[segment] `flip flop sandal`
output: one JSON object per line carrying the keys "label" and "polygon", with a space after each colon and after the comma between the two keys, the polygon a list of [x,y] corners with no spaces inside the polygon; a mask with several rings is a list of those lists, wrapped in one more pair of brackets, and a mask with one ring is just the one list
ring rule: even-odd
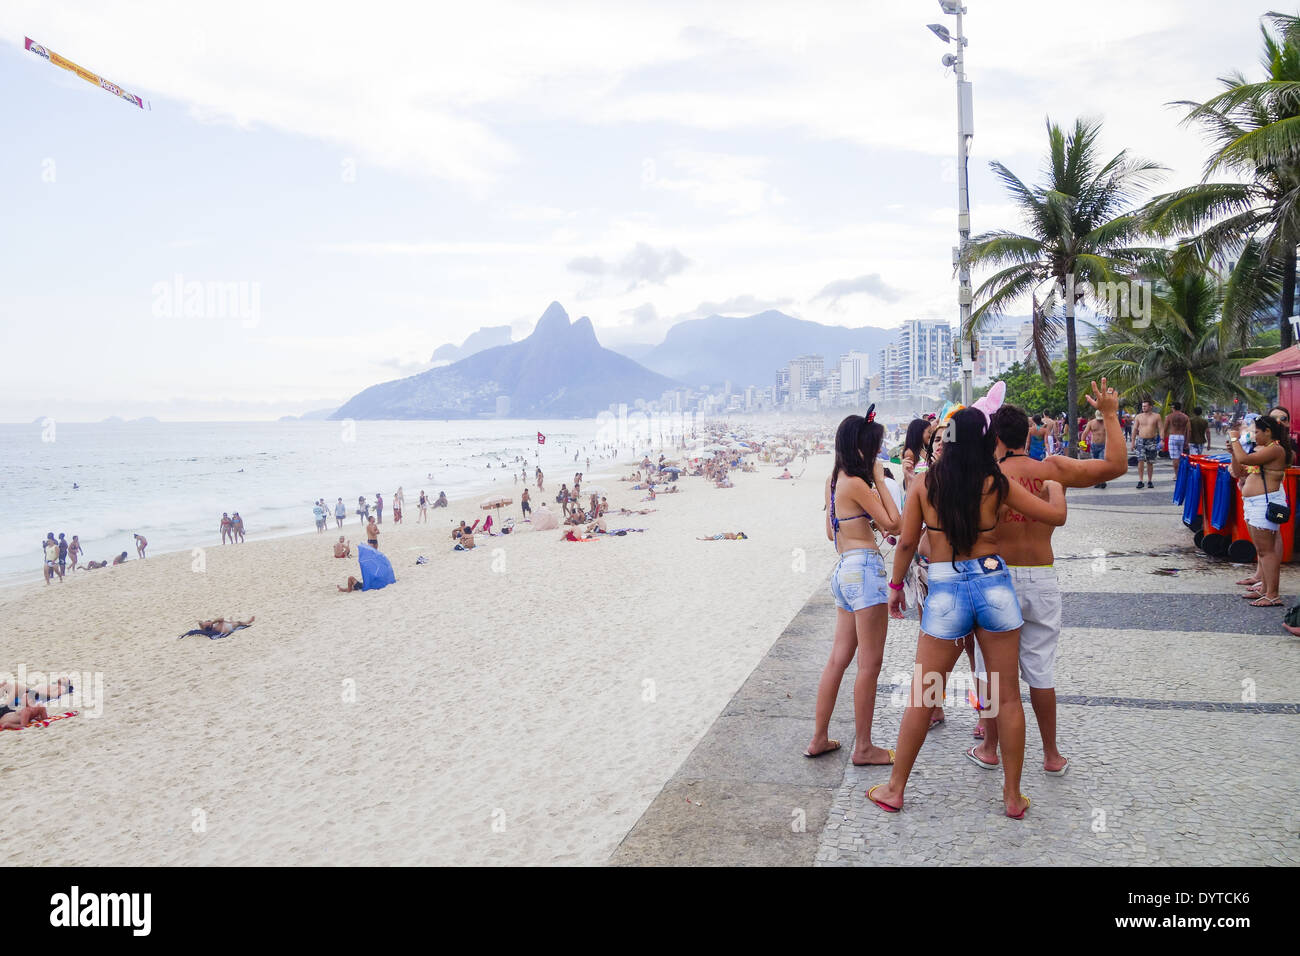
{"label": "flip flop sandal", "polygon": [[839,750],[841,745],[838,740],[828,740],[829,746],[824,750],[814,754],[806,751],[802,755],[808,758],[814,758]]}
{"label": "flip flop sandal", "polygon": [[985,736],[982,726],[977,724],[972,733],[973,738],[979,740],[983,740]]}
{"label": "flip flop sandal", "polygon": [[1014,815],[1009,812],[1005,815],[1009,818],[1016,820],[1023,820],[1026,812],[1029,808],[1031,802],[1029,798],[1022,793],[1021,796],[1026,802],[1026,806],[1018,815]]}
{"label": "flip flop sandal", "polygon": [[1279,599],[1275,599],[1266,603],[1259,603],[1265,600],[1263,597],[1258,600],[1253,602],[1248,606],[1264,608],[1281,607],[1285,606],[1284,602]]}
{"label": "flip flop sandal", "polygon": [[1058,770],[1048,770],[1044,769],[1044,772],[1049,775],[1060,777],[1065,775],[1069,769],[1070,765],[1068,758],[1067,759],[1065,765]]}
{"label": "flip flop sandal", "polygon": [[975,755],[975,747],[971,747],[964,753],[970,760],[982,768],[988,770],[995,770],[999,769],[999,764],[984,761]]}
{"label": "flip flop sandal", "polygon": [[860,767],[881,766],[894,765],[896,753],[894,749],[885,748],[890,758],[888,763],[859,763],[855,761],[852,761],[853,765]]}
{"label": "flip flop sandal", "polygon": [[884,785],[876,785],[869,789],[866,794],[867,798],[876,805],[886,812],[891,813],[900,813],[902,808],[887,804],[882,801],[875,799],[872,795],[876,789]]}
{"label": "flip flop sandal", "polygon": [[940,718],[936,720],[931,720],[927,729],[927,732],[945,723],[947,718]]}

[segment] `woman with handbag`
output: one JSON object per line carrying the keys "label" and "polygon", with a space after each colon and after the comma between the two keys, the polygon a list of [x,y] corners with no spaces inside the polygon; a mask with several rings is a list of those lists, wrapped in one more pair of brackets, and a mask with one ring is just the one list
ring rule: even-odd
{"label": "woman with handbag", "polygon": [[[1255,420],[1255,449],[1247,455],[1240,443],[1240,430],[1236,425],[1229,431],[1228,444],[1234,466],[1245,466],[1247,473],[1242,487],[1243,509],[1252,541],[1256,548],[1262,585],[1261,592],[1250,604],[1255,607],[1284,607],[1279,595],[1280,581],[1280,558],[1276,548],[1280,526],[1290,519],[1291,514],[1283,484],[1285,471],[1294,459],[1289,437],[1289,426],[1270,416],[1263,416]],[[1242,596],[1248,599],[1254,596],[1252,592]]]}

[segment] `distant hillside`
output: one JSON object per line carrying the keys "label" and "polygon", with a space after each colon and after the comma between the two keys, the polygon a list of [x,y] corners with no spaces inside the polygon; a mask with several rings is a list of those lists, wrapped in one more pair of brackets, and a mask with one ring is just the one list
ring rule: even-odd
{"label": "distant hillside", "polygon": [[509,398],[507,417],[585,417],[595,415],[612,403],[654,398],[679,384],[599,345],[590,318],[584,317],[573,323],[559,303],[552,302],[529,337],[519,342],[490,348],[453,363],[406,378],[372,386],[350,399],[330,417],[337,419],[457,419],[496,416],[499,396]]}
{"label": "distant hillside", "polygon": [[483,327],[474,332],[459,346],[452,344],[445,344],[435,349],[430,362],[454,362],[490,348],[511,344],[512,338],[510,325],[491,327]]}
{"label": "distant hillside", "polygon": [[641,361],[649,369],[693,385],[712,384],[729,380],[735,385],[772,385],[775,371],[799,355],[822,354],[829,369],[842,354],[855,349],[870,354],[873,374],[877,369],[877,352],[895,339],[898,330],[872,327],[846,328],[797,319],[774,309],[753,316],[741,317],[711,316],[707,318],[682,322],[672,327],[662,343],[645,354]]}

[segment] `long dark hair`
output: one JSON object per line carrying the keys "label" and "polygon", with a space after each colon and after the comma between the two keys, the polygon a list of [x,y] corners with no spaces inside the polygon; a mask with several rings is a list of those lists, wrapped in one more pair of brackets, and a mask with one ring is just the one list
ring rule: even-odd
{"label": "long dark hair", "polygon": [[1271,417],[1270,414],[1256,419],[1255,426],[1257,431],[1261,425],[1271,434],[1275,441],[1283,447],[1285,454],[1285,463],[1287,467],[1291,466],[1295,458],[1295,453],[1290,440],[1289,426]]}
{"label": "long dark hair", "polygon": [[925,446],[924,435],[926,428],[931,424],[927,420],[918,418],[913,420],[909,425],[905,436],[904,451],[912,451],[916,462],[922,461],[925,453]]}
{"label": "long dark hair", "polygon": [[[873,465],[883,434],[883,428],[880,424],[867,421],[863,416],[854,414],[846,417],[838,427],[835,440],[835,455],[833,479],[841,473],[863,479],[869,486],[873,486]],[[870,457],[865,457],[868,449],[872,451]]]}
{"label": "long dark hair", "polygon": [[980,534],[981,508],[986,480],[993,478],[992,488],[1000,506],[1009,492],[1008,481],[997,466],[994,456],[996,436],[991,429],[985,431],[986,420],[983,412],[975,408],[961,409],[953,415],[947,427],[953,429],[955,440],[948,443],[942,454],[926,473],[925,479],[928,498],[953,549],[954,555],[970,553]]}

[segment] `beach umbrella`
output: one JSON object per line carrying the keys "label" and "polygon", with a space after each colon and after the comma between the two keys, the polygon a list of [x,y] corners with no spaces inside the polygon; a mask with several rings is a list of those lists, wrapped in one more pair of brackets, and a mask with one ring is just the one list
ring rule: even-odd
{"label": "beach umbrella", "polygon": [[395,582],[395,575],[389,558],[377,550],[366,545],[358,544],[357,549],[357,556],[362,576],[362,590],[381,589],[387,585]]}

